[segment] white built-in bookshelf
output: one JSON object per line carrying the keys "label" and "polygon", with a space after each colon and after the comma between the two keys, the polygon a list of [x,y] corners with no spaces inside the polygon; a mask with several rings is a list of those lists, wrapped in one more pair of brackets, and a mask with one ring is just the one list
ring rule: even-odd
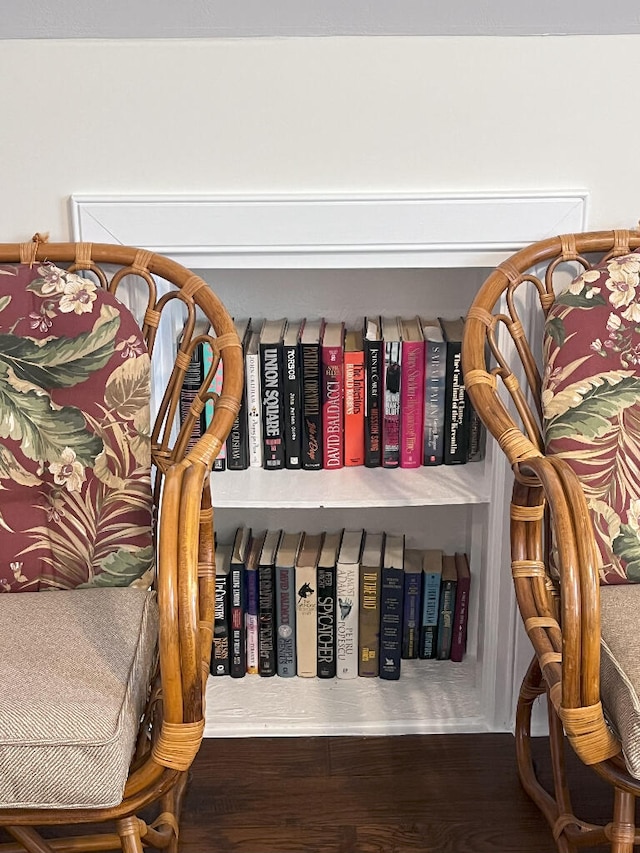
{"label": "white built-in bookshelf", "polygon": [[[200,272],[234,316],[303,318],[317,315],[354,324],[366,314],[453,316],[464,314],[488,270],[521,246],[539,238],[586,228],[587,193],[579,191],[429,195],[359,196],[194,197],[72,196],[71,210],[74,239],[97,242],[120,242],[159,251]],[[358,468],[316,472],[252,470],[212,474],[217,536],[230,542],[237,526],[314,531],[361,528],[406,534],[407,547],[435,547],[469,554],[472,584],[467,657],[460,665],[447,661],[403,661],[401,680],[353,679],[209,678],[205,736],[268,736],[429,733],[499,731],[511,728],[515,694],[530,651],[517,626],[510,574],[507,513],[511,476],[503,457],[489,442],[486,460],[461,466],[391,470]]]}

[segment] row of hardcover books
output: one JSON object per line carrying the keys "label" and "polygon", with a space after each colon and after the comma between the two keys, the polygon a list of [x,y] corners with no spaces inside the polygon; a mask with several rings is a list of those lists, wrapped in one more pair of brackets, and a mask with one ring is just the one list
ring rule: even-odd
{"label": "row of hardcover books", "polygon": [[211,673],[239,678],[248,674],[350,679],[359,676],[396,680],[400,678],[402,660],[417,658],[462,661],[466,647],[470,583],[469,563],[465,554],[446,555],[442,551],[405,548],[404,536],[359,530],[309,534],[271,530],[255,533],[245,526],[236,530],[233,543],[216,547],[216,600]]}
{"label": "row of hardcover books", "polygon": [[[253,322],[249,319],[235,321],[243,345],[246,375],[245,398],[216,467],[239,471],[254,466],[272,470],[301,468],[307,470],[334,469],[349,466],[416,468],[423,465],[458,464],[483,458],[485,431],[465,395],[461,364],[462,319],[428,319],[368,316],[359,329],[346,329],[344,323],[315,319],[291,322],[286,319]],[[196,348],[184,390],[186,407],[207,376],[206,346]],[[213,408],[209,404],[202,414],[196,437],[205,429]],[[218,390],[222,377],[216,375],[212,390]]]}

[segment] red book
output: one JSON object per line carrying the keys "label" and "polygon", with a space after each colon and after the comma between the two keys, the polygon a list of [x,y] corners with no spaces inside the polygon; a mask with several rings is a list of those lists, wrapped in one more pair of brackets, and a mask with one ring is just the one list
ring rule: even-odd
{"label": "red book", "polygon": [[362,332],[358,330],[351,330],[346,332],[345,338],[344,361],[344,462],[345,466],[355,466],[364,465],[365,457],[365,401],[366,383]]}
{"label": "red book", "polygon": [[420,322],[417,317],[409,320],[401,320],[402,338],[401,381],[400,402],[401,421],[400,468],[414,468],[422,466],[424,434],[423,426],[424,408],[424,341]]}
{"label": "red book", "polygon": [[455,553],[455,561],[457,580],[450,659],[455,662],[461,662],[466,650],[468,614],[470,587],[470,572],[466,554]]}
{"label": "red book", "polygon": [[325,325],[321,348],[322,370],[322,416],[323,438],[323,469],[335,469],[343,467],[344,447],[343,385],[344,379],[344,324],[340,322],[330,322]]}

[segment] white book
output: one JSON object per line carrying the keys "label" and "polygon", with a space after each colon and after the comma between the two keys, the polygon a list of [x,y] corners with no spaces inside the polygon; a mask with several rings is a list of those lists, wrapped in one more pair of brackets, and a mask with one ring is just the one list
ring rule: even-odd
{"label": "white book", "polygon": [[245,368],[247,415],[247,429],[250,467],[262,467],[263,461],[262,428],[260,366],[259,345],[260,331],[254,331],[250,335],[245,354]]}
{"label": "white book", "polygon": [[337,596],[336,616],[337,620],[337,633],[336,676],[341,679],[349,679],[358,677],[358,670],[359,570],[364,533],[363,529],[355,531],[344,531],[337,564],[336,576]]}

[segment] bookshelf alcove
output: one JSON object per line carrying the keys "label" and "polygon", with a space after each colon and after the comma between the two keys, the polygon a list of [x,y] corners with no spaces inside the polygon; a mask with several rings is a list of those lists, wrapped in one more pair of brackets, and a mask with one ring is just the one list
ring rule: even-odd
{"label": "bookshelf alcove", "polygon": [[[539,238],[586,228],[587,193],[566,191],[366,196],[71,196],[73,239],[135,245],[159,251],[198,271],[213,287],[234,316],[301,318],[319,316],[355,323],[365,314],[379,313],[430,316],[463,315],[488,270],[518,248]],[[404,661],[400,682],[360,678],[348,681],[294,678],[209,678],[206,737],[386,734],[503,731],[511,728],[514,694],[530,652],[517,630],[507,547],[508,472],[501,454],[494,454],[490,445],[484,462],[411,470],[349,469],[316,472],[251,470],[212,474],[217,533],[229,542],[237,525],[316,532],[344,527],[406,533],[408,547],[435,547],[468,552],[472,573],[468,652],[464,662]]]}

